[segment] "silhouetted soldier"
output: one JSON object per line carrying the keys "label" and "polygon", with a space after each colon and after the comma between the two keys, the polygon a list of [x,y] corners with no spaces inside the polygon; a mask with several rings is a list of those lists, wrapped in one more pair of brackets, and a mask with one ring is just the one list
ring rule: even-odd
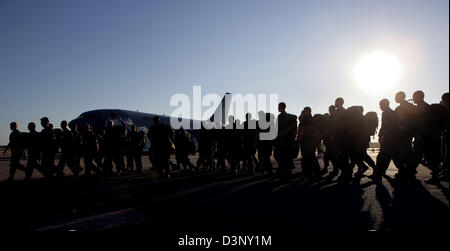
{"label": "silhouetted soldier", "polygon": [[352,106],[347,109],[347,120],[349,124],[347,126],[348,133],[347,136],[349,140],[350,158],[350,166],[349,170],[353,170],[354,166],[357,165],[358,169],[355,175],[359,177],[363,175],[368,169],[367,163],[370,167],[375,168],[375,163],[370,157],[367,153],[367,149],[370,143],[370,136],[375,134],[376,129],[378,125],[378,119],[376,113],[370,112],[366,114],[367,116],[362,115],[364,110],[362,106]]}
{"label": "silhouetted soldier", "polygon": [[301,162],[301,166],[302,170],[301,175],[305,178],[309,178],[316,174],[320,171],[320,167],[317,158],[315,154],[316,150],[320,143],[321,138],[320,131],[313,124],[313,119],[309,106],[304,109],[299,117],[299,126],[297,135],[297,139],[300,145],[301,156],[302,156]]}
{"label": "silhouetted soldier", "polygon": [[159,116],[154,116],[154,123],[149,131],[149,137],[152,147],[152,151],[154,155],[154,159],[157,170],[160,177],[169,177],[169,161],[170,153],[173,148],[173,130],[168,126],[162,123]]}
{"label": "silhouetted soldier", "polygon": [[5,156],[9,148],[11,151],[10,173],[10,177],[5,181],[13,181],[17,169],[21,170],[25,172],[26,172],[26,168],[22,165],[20,163],[20,158],[22,157],[24,149],[24,137],[21,132],[17,129],[18,127],[16,122],[11,122],[10,125],[11,132],[9,136],[9,143],[5,149],[3,153]]}
{"label": "silhouetted soldier", "polygon": [[255,156],[256,152],[257,144],[257,140],[256,121],[252,119],[251,113],[246,113],[246,121],[244,122],[243,141],[243,145],[244,159],[243,164],[245,169],[246,167],[248,174],[253,175],[255,166],[257,167],[258,163]]}
{"label": "silhouetted soldier", "polygon": [[105,133],[103,137],[104,155],[103,172],[107,175],[112,175],[113,171],[113,143],[114,145],[113,132],[114,123],[112,120],[108,120],[106,126],[106,128]]}
{"label": "silhouetted soldier", "polygon": [[278,163],[278,170],[280,177],[281,181],[288,181],[290,178],[293,167],[294,169],[293,159],[295,154],[294,150],[295,138],[297,131],[297,117],[294,115],[286,113],[286,104],[282,102],[278,104],[278,110],[280,113],[277,118],[278,128],[278,132],[277,137],[274,142],[274,157]]}
{"label": "silhouetted soldier", "polygon": [[129,150],[127,158],[127,162],[130,173],[131,172],[135,171],[133,169],[135,163],[136,166],[136,173],[141,174],[142,172],[142,151],[145,145],[146,141],[145,133],[143,131],[144,135],[137,131],[137,129],[136,125],[131,125],[131,130],[129,134],[128,135],[129,146]]}
{"label": "silhouetted soldier", "polygon": [[72,144],[73,150],[72,148],[73,154],[73,170],[77,170],[77,171],[79,175],[82,170],[81,165],[80,165],[82,150],[82,140],[81,135],[76,124],[73,124],[71,128],[72,138]]}
{"label": "silhouetted soldier", "polygon": [[[236,126],[234,130],[233,128],[235,140],[235,149],[234,147],[236,159],[235,160],[237,170],[236,174],[240,169],[241,171],[241,160],[243,163],[245,159],[244,148],[244,123],[242,122],[238,119],[237,120],[236,118],[235,123]],[[244,166],[242,164],[242,170]]]}
{"label": "silhouetted soldier", "polygon": [[46,177],[48,174],[43,170],[38,162],[40,159],[41,152],[40,149],[40,136],[38,132],[36,130],[36,125],[33,121],[28,124],[28,128],[29,132],[26,135],[25,143],[27,150],[28,157],[27,164],[27,170],[25,175],[25,179],[30,179],[32,176],[34,169],[38,170],[40,172]]}
{"label": "silhouetted soldier", "polygon": [[[268,175],[268,176],[272,175],[273,163],[272,165],[271,159],[273,148],[273,140],[263,140],[259,138],[258,143],[258,156],[259,164],[261,167],[261,171],[263,175]],[[258,130],[258,134],[263,133],[269,133],[270,129],[275,127],[275,116],[270,113],[259,112]],[[269,123],[268,127],[264,129],[261,120],[264,120]]]}
{"label": "silhouetted soldier", "polygon": [[103,171],[103,163],[105,155],[105,149],[104,140],[105,130],[103,129],[102,128],[96,136],[98,145],[98,149],[97,153],[95,157],[95,162],[97,167]]}
{"label": "silhouetted soldier", "polygon": [[194,168],[188,157],[190,144],[189,135],[184,129],[185,128],[181,127],[179,129],[175,131],[175,148],[176,164],[179,169],[182,165],[184,168],[184,170],[190,169]]}
{"label": "silhouetted soldier", "polygon": [[92,132],[92,127],[88,124],[86,124],[85,130],[82,136],[82,150],[84,162],[85,170],[84,174],[85,176],[89,176],[91,175],[91,171],[94,171],[97,175],[101,174],[101,171],[93,162],[97,154],[98,146],[97,142],[97,138],[93,131]]}
{"label": "silhouetted soldier", "polygon": [[214,131],[215,136],[217,140],[217,147],[215,156],[217,159],[216,169],[220,171],[221,172],[225,172],[226,168],[225,159],[226,159],[227,151],[227,131],[223,125],[222,126],[218,126]]}
{"label": "silhouetted soldier", "polygon": [[[416,91],[413,95],[413,102],[416,104],[415,109],[415,115],[416,127],[412,155],[408,169],[411,173],[412,179],[414,174],[415,176],[417,166],[424,156],[428,166],[431,171],[432,178],[424,181],[431,184],[435,184],[439,183],[439,170],[440,156],[441,134],[441,130],[440,126],[433,123],[433,116],[434,114],[430,105],[424,101],[424,93],[421,91]],[[438,115],[438,120],[440,117],[438,113]]]}
{"label": "silhouetted soldier", "polygon": [[227,154],[227,158],[230,165],[231,169],[232,172],[237,174],[240,163],[239,157],[240,153],[241,145],[241,139],[239,131],[239,129],[237,129],[237,124],[233,116],[229,116],[228,119],[228,124],[226,127],[226,136]]}
{"label": "silhouetted soldier", "polygon": [[397,121],[397,134],[396,138],[395,151],[394,164],[398,169],[398,173],[394,176],[398,179],[409,180],[415,173],[410,172],[407,167],[407,163],[408,159],[411,155],[412,140],[413,136],[414,128],[414,105],[413,105],[405,100],[406,96],[404,92],[401,91],[395,94],[395,100],[399,105],[395,110],[396,117]]}
{"label": "silhouetted soldier", "polygon": [[42,148],[41,164],[42,168],[51,176],[57,171],[54,164],[57,147],[55,136],[53,131],[50,125],[49,120],[46,116],[41,119],[41,125],[43,128],[40,133],[41,137],[41,150]]}
{"label": "silhouetted soldier", "polygon": [[324,162],[324,172],[328,172],[328,167],[330,162],[331,162],[333,166],[333,170],[330,175],[335,175],[339,172],[334,158],[336,155],[335,150],[336,152],[336,148],[333,134],[332,121],[334,120],[335,112],[336,109],[334,105],[330,105],[328,109],[329,111],[328,123],[327,123],[325,135],[323,142],[325,146],[325,151],[323,160]]}
{"label": "silhouetted soldier", "polygon": [[202,123],[202,125],[199,134],[198,142],[199,156],[197,160],[196,167],[198,170],[201,167],[206,170],[211,170],[215,168],[214,161],[214,143],[211,130],[206,129]]}
{"label": "silhouetted soldier", "polygon": [[57,138],[59,146],[61,150],[61,154],[60,159],[58,163],[58,167],[57,176],[64,176],[64,167],[67,165],[74,175],[77,176],[79,175],[79,170],[74,167],[74,144],[73,135],[71,131],[69,131],[67,127],[68,125],[67,121],[63,120],[61,123],[61,132]]}
{"label": "silhouetted soldier", "polygon": [[380,145],[380,150],[377,156],[376,166],[374,169],[373,173],[369,178],[376,180],[381,180],[385,174],[391,160],[393,160],[398,157],[396,148],[398,135],[398,122],[396,114],[389,106],[389,100],[383,99],[379,102],[379,106],[382,111],[382,122],[381,127],[378,134],[378,138]]}
{"label": "silhouetted soldier", "polygon": [[114,164],[116,169],[116,173],[119,175],[123,175],[126,173],[125,166],[124,156],[126,149],[127,143],[126,134],[127,130],[124,126],[120,125],[114,125],[112,132],[112,156]]}
{"label": "silhouetted soldier", "polygon": [[[320,156],[321,153],[324,158],[325,156],[324,151],[324,143],[326,139],[328,132],[328,128],[330,120],[330,118],[329,114],[315,114],[313,117],[312,124],[313,126],[318,132],[316,140],[318,140],[316,148],[317,148],[318,156]],[[313,160],[316,167],[312,167],[318,169],[316,170],[320,172],[320,166],[317,160],[317,162],[316,163],[314,159]],[[327,173],[328,171],[328,167],[322,170],[322,173]],[[315,159],[319,158],[319,157],[315,157]]]}
{"label": "silhouetted soldier", "polygon": [[350,122],[347,118],[346,110],[343,106],[344,102],[343,98],[340,97],[335,100],[335,106],[336,108],[334,116],[332,120],[332,139],[334,142],[335,146],[333,159],[335,159],[336,167],[340,169],[341,173],[340,180],[346,180],[350,179],[352,175],[352,171],[350,167],[349,160],[349,152],[350,140],[348,126]]}
{"label": "silhouetted soldier", "polygon": [[374,169],[376,165],[372,158],[368,155],[367,151],[367,147],[368,149],[370,145],[370,138],[376,134],[376,131],[378,127],[378,116],[376,112],[370,111],[372,112],[367,112],[364,116],[363,127],[362,125],[361,143],[361,147],[360,151],[361,155],[361,160],[365,162],[366,164]]}
{"label": "silhouetted soldier", "polygon": [[447,92],[442,95],[441,100],[442,105],[445,107],[446,111],[445,119],[446,123],[444,130],[443,128],[442,137],[442,149],[441,153],[443,165],[443,169],[444,175],[447,179],[448,181],[449,171],[449,157],[450,153],[449,152],[449,93]]}

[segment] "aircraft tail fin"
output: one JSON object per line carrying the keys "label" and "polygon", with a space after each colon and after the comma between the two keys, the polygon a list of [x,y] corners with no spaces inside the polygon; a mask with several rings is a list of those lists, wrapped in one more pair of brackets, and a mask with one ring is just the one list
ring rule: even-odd
{"label": "aircraft tail fin", "polygon": [[[223,126],[226,123],[229,111],[229,108],[231,101],[232,94],[227,92],[222,99],[216,110],[212,115],[209,120],[210,121],[220,122]],[[215,116],[216,117],[218,116],[222,117],[218,120],[215,120]]]}

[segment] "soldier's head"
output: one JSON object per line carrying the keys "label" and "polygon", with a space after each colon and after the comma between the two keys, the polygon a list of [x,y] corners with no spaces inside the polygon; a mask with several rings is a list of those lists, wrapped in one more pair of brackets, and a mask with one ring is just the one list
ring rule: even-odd
{"label": "soldier's head", "polygon": [[161,120],[159,116],[155,116],[153,119],[153,122],[156,124],[160,124],[161,122]]}
{"label": "soldier's head", "polygon": [[60,123],[61,129],[66,129],[68,125],[67,121],[66,122],[65,120],[61,121],[61,125]]}
{"label": "soldier's head", "polygon": [[44,117],[40,119],[41,125],[41,126],[45,128],[49,127],[49,125],[50,123],[48,118],[46,117]]}
{"label": "soldier's head", "polygon": [[92,131],[92,128],[90,124],[86,123],[85,128],[86,131],[88,132]]}
{"label": "soldier's head", "polygon": [[108,129],[112,129],[114,126],[114,122],[112,120],[108,120],[106,123],[107,130]]}
{"label": "soldier's head", "polygon": [[304,113],[307,114],[311,115],[312,113],[312,111],[311,107],[305,107],[303,110]]}
{"label": "soldier's head", "polygon": [[423,92],[424,91],[419,90],[413,93],[413,101],[415,104],[419,104],[424,102],[424,96],[425,96]]}
{"label": "soldier's head", "polygon": [[328,109],[330,115],[334,114],[336,107],[334,105],[330,105]]}
{"label": "soldier's head", "polygon": [[229,124],[233,124],[235,121],[234,120],[234,116],[230,115],[228,118],[228,122]]}
{"label": "soldier's head", "polygon": [[286,104],[284,102],[280,102],[278,106],[278,111],[280,112],[284,112],[286,108]]}
{"label": "soldier's head", "polygon": [[406,94],[402,91],[400,91],[396,93],[395,98],[396,103],[400,103],[399,104],[405,101],[406,97]]}
{"label": "soldier's head", "polygon": [[248,121],[252,119],[252,117],[251,113],[246,113],[246,121]]}
{"label": "soldier's head", "polygon": [[335,101],[335,107],[338,108],[343,108],[344,103],[344,99],[342,97],[338,97]]}
{"label": "soldier's head", "polygon": [[16,122],[11,122],[10,124],[10,128],[12,131],[17,130],[18,127]]}
{"label": "soldier's head", "polygon": [[444,93],[441,98],[442,103],[447,106],[449,105],[449,93],[447,92],[448,93]]}
{"label": "soldier's head", "polygon": [[29,122],[28,125],[28,129],[30,132],[34,132],[36,129],[36,124],[33,122]]}
{"label": "soldier's head", "polygon": [[389,109],[389,104],[390,104],[389,100],[385,98],[386,99],[382,99],[379,103],[380,109],[383,111],[385,111]]}
{"label": "soldier's head", "polygon": [[132,124],[134,125],[131,125],[131,131],[135,132],[136,130],[137,132],[137,128],[136,125]]}

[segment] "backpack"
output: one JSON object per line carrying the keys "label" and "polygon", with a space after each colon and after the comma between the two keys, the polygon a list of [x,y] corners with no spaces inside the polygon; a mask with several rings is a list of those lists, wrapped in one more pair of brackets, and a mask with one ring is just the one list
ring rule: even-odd
{"label": "backpack", "polygon": [[322,137],[324,137],[326,132],[327,127],[329,122],[329,118],[325,115],[319,114],[315,114],[313,117],[313,126],[320,132]]}
{"label": "backpack", "polygon": [[359,129],[361,128],[364,117],[363,114],[363,110],[364,110],[362,106],[352,106],[348,108],[347,108],[345,112],[345,119],[343,122],[343,126],[345,126],[345,130],[350,133],[354,133]]}
{"label": "backpack", "polygon": [[364,116],[364,127],[369,134],[371,136],[375,135],[378,127],[378,117],[376,112],[367,112]]}
{"label": "backpack", "polygon": [[449,117],[448,113],[448,109],[444,106],[440,104],[431,104],[430,106],[428,119],[427,124],[431,129],[438,130],[444,130],[448,125],[448,117]]}

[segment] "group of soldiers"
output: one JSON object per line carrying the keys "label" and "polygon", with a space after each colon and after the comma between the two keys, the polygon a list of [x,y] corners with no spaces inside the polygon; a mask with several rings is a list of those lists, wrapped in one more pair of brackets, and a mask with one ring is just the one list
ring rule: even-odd
{"label": "group of soldiers", "polygon": [[[415,91],[412,98],[413,103],[407,102],[405,92],[398,92],[395,96],[395,100],[398,105],[393,111],[387,99],[381,100],[379,104],[382,111],[381,126],[378,135],[380,150],[375,162],[367,153],[371,137],[375,135],[378,128],[378,120],[377,113],[371,111],[364,114],[364,107],[358,106],[344,107],[344,98],[337,98],[326,114],[312,114],[311,107],[305,107],[298,116],[286,112],[286,104],[282,102],[278,106],[279,115],[275,118],[275,114],[259,112],[259,121],[253,120],[251,114],[247,114],[243,124],[232,116],[228,117],[228,124],[209,129],[202,126],[201,130],[188,132],[182,128],[175,130],[161,122],[158,116],[154,117],[154,122],[147,133],[137,130],[137,126],[114,125],[113,121],[107,121],[106,128],[94,133],[92,127],[88,124],[80,131],[74,124],[69,131],[67,121],[61,121],[61,129],[54,129],[46,117],[41,119],[42,130],[39,134],[33,121],[28,124],[29,133],[21,133],[17,128],[17,123],[11,122],[10,142],[5,151],[11,149],[10,181],[18,169],[25,171],[25,177],[29,180],[35,168],[46,177],[61,176],[66,165],[77,177],[82,171],[80,163],[82,155],[84,162],[84,175],[91,175],[92,171],[99,175],[125,175],[142,173],[142,153],[148,137],[151,144],[149,158],[153,168],[162,177],[169,177],[171,169],[180,169],[196,171],[202,170],[226,172],[226,161],[234,173],[243,170],[252,175],[256,172],[260,172],[264,175],[272,175],[273,166],[271,156],[278,164],[277,173],[282,181],[287,181],[291,178],[295,160],[301,152],[301,177],[310,178],[323,175],[332,166],[330,174],[335,176],[340,173],[339,180],[348,182],[353,176],[360,177],[371,167],[374,171],[370,178],[376,181],[382,180],[392,159],[398,171],[394,178],[407,182],[415,181],[418,164],[422,163],[432,171],[432,177],[425,182],[437,184],[443,176],[448,177],[448,93],[443,94],[440,104],[429,104],[424,101],[424,92]],[[272,140],[262,140],[259,136],[276,126],[278,135]],[[28,155],[27,168],[21,165],[20,160],[26,148]],[[198,149],[198,157],[196,165],[192,164],[189,155],[195,154]],[[323,156],[324,168],[320,168],[318,156]],[[55,165],[55,156],[60,149],[59,163]],[[176,159],[175,165],[169,159],[174,152]],[[199,142],[197,148],[194,138]],[[355,165],[358,171],[353,173]]]}
{"label": "group of soldiers", "polygon": [[[29,133],[23,133],[18,130],[18,126],[16,122],[9,123],[11,131],[8,147],[4,150],[4,154],[11,148],[10,176],[6,181],[12,181],[17,169],[24,171],[26,180],[30,179],[35,169],[45,177],[60,177],[64,176],[64,168],[67,166],[75,176],[79,176],[83,169],[80,164],[82,157],[84,164],[84,175],[89,176],[94,172],[98,175],[105,174],[105,175],[112,174],[113,170],[113,162],[118,174],[133,173],[142,173],[142,149],[146,142],[146,133],[138,132],[136,126],[132,125],[127,133],[126,127],[113,125],[112,121],[108,121],[106,128],[101,130],[97,134],[93,132],[93,129],[88,123],[80,132],[76,124],[72,125],[69,131],[67,121],[62,121],[60,129],[54,129],[47,116],[41,119],[42,132],[36,132],[36,125],[33,121],[28,124]],[[20,160],[25,150],[27,151],[27,163],[26,167],[21,164]],[[59,160],[55,166],[56,157],[58,152],[60,153]],[[126,155],[126,163],[123,161]]]}

